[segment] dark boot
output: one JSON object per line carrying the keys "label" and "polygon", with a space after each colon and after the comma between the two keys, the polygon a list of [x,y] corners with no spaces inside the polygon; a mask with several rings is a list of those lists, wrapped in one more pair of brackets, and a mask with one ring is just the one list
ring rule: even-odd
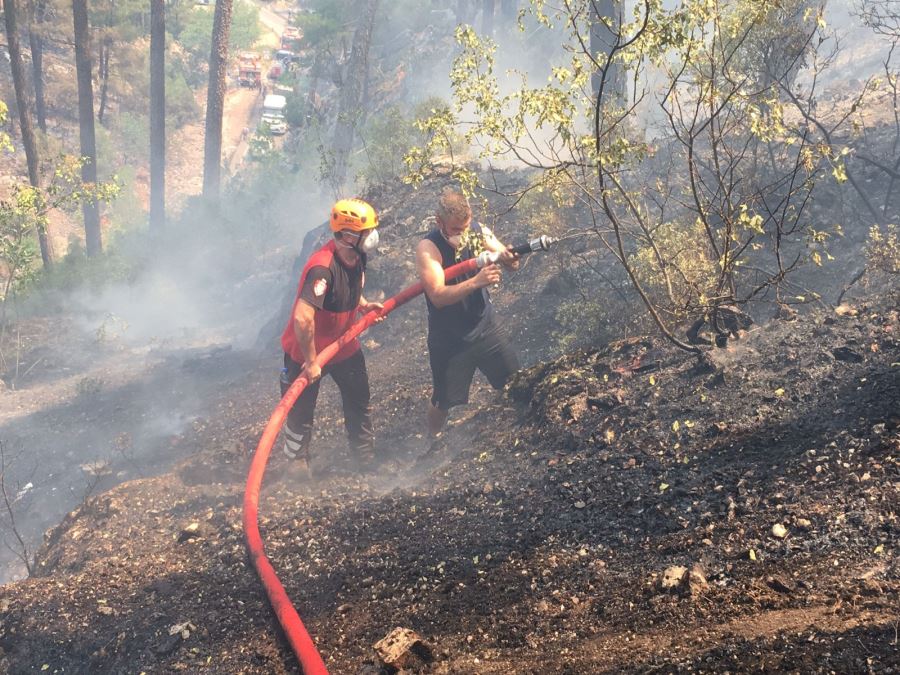
{"label": "dark boot", "polygon": [[379,462],[372,443],[355,443],[351,442],[351,453],[357,465],[358,469],[361,473],[372,473],[377,469]]}

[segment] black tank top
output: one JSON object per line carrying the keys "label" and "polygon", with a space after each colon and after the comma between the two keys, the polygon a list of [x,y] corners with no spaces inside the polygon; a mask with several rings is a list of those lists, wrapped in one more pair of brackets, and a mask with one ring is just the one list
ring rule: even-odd
{"label": "black tank top", "polygon": [[[426,294],[429,320],[429,343],[451,344],[463,341],[473,341],[485,333],[492,323],[493,309],[486,287],[471,293],[457,303],[441,308],[435,307]],[[425,238],[436,246],[441,256],[443,270],[475,256],[469,247],[464,248],[457,258],[457,252],[438,229],[433,229]],[[475,271],[446,282],[448,286],[460,283],[475,276]],[[476,233],[481,233],[481,226],[474,222],[469,227]]]}

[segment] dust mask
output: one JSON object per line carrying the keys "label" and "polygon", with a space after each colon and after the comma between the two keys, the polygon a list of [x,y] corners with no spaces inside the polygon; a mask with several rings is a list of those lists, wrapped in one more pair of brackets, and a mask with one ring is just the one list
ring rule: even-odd
{"label": "dust mask", "polygon": [[379,243],[379,235],[378,230],[373,228],[363,235],[360,239],[357,245],[360,251],[367,254],[370,254],[376,250]]}
{"label": "dust mask", "polygon": [[355,244],[350,244],[339,240],[339,244],[344,247],[353,250],[359,254],[369,254],[376,250],[379,242],[379,233],[375,228],[357,233],[350,233],[357,238]]}
{"label": "dust mask", "polygon": [[450,236],[442,233],[446,241],[455,249],[459,249],[462,239],[461,234],[454,235]]}

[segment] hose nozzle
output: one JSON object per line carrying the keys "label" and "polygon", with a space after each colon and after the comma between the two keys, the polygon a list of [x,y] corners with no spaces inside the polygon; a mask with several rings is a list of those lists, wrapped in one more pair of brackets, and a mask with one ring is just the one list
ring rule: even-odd
{"label": "hose nozzle", "polygon": [[[518,256],[522,256],[539,251],[547,251],[557,240],[546,235],[541,236],[519,245],[508,248],[510,252]],[[484,251],[477,258],[477,264],[480,269],[489,264],[495,263],[499,260],[500,254],[496,252]]]}
{"label": "hose nozzle", "polygon": [[528,242],[511,248],[510,251],[518,255],[524,255],[539,251],[547,251],[556,240],[546,235],[542,235]]}

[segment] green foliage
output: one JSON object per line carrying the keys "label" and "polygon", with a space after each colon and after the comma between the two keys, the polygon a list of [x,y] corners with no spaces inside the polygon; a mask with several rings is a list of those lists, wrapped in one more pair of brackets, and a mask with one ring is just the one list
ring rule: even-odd
{"label": "green foliage", "polygon": [[291,92],[286,96],[285,119],[288,125],[293,128],[297,128],[301,127],[306,123],[308,114],[310,114],[309,106],[306,94],[302,93],[308,90],[305,82],[296,82]]}
{"label": "green foliage", "polygon": [[[183,27],[175,37],[188,52],[194,57],[195,63],[203,63],[207,61],[210,54],[214,6],[207,7],[197,6],[185,15]],[[233,6],[232,23],[229,35],[229,52],[233,54],[251,48],[261,36],[261,30],[259,26],[259,8],[246,0],[237,0]]]}
{"label": "green foliage", "polygon": [[90,14],[90,24],[98,35],[100,40],[109,40],[117,42],[131,42],[149,34],[149,3],[138,0],[95,0],[89,4]]}
{"label": "green foliage", "polygon": [[368,117],[365,128],[359,132],[364,146],[364,162],[361,167],[359,175],[368,185],[404,179],[407,174],[407,165],[404,159],[415,147],[428,143],[427,133],[420,128],[419,121],[428,118],[439,110],[449,110],[449,105],[440,98],[432,97],[412,107],[391,106]]}
{"label": "green foliage", "polygon": [[248,154],[251,159],[258,162],[267,162],[276,161],[279,154],[275,147],[274,138],[267,123],[260,122],[256,131],[248,141]]}
{"label": "green foliage", "polygon": [[[821,4],[816,0],[784,0],[778,3],[763,2],[756,6],[750,5],[740,8],[736,13],[739,21],[730,39],[739,43],[737,55],[740,60],[736,67],[749,78],[753,87],[764,90],[771,88],[775,81],[783,79],[788,86],[792,86],[797,74],[813,51],[809,40],[818,30],[825,28]],[[758,26],[755,30],[746,30],[750,26]]]}
{"label": "green foliage", "polygon": [[107,214],[112,230],[138,228],[146,227],[147,220],[147,214],[141,201],[136,192],[136,169],[132,166],[124,166],[119,171],[117,178],[120,188],[117,198],[111,203]]}
{"label": "green foliage", "polygon": [[580,346],[606,344],[617,336],[616,327],[611,324],[611,307],[597,298],[569,297],[560,301],[554,316],[556,325],[553,331],[553,337],[560,351],[567,351]]}
{"label": "green foliage", "polygon": [[352,19],[358,11],[357,3],[347,0],[312,0],[305,4],[310,11],[299,14],[296,19],[295,23],[302,31],[304,43],[312,48],[329,48],[342,35],[346,33]]}
{"label": "green foliage", "polygon": [[168,129],[177,129],[187,124],[200,120],[200,110],[186,77],[184,68],[173,65],[168,68],[166,79],[166,120]]}
{"label": "green foliage", "polygon": [[229,35],[229,49],[232,54],[251,48],[260,38],[262,33],[259,22],[259,7],[255,4],[246,0],[238,0],[234,3],[233,10],[232,23]]}
{"label": "green foliage", "polygon": [[37,270],[35,263],[38,258],[38,251],[35,235],[37,228],[45,225],[38,215],[44,210],[39,192],[30,187],[16,186],[10,198],[0,202],[0,262],[3,266],[5,278],[0,301],[5,304],[6,300],[34,280]]}
{"label": "green foliage", "polygon": [[11,151],[13,148],[10,138],[7,132],[1,128],[5,126],[8,119],[8,106],[0,99],[0,151]]}
{"label": "green foliage", "polygon": [[[577,203],[578,221],[593,230],[610,256],[608,264],[618,263],[659,327],[671,338],[667,325],[704,316],[721,305],[747,303],[773,286],[776,299],[787,277],[803,263],[822,263],[825,240],[811,229],[806,210],[818,182],[846,180],[845,148],[834,146],[826,130],[808,121],[815,112],[810,102],[797,100],[791,88],[798,73],[824,39],[824,23],[806,0],[687,0],[668,10],[660,0],[637,2],[614,30],[620,37],[609,55],[589,52],[594,2],[573,0],[561,6],[532,0],[525,19],[552,33],[567,47],[549,63],[550,78],[533,84],[525,72],[496,72],[496,45],[465,25],[457,28],[459,52],[450,71],[454,108],[436,111],[417,126],[426,140],[407,151],[408,179],[415,184],[448,155],[470,192],[478,178],[455,162],[449,139],[458,130],[484,163],[509,160],[536,170],[529,190],[550,195],[557,204]],[[608,64],[624,74],[630,90],[625,98],[612,94]],[[865,86],[854,106],[871,88]]]}
{"label": "green foliage", "polygon": [[123,112],[114,119],[113,128],[118,137],[120,153],[134,161],[144,162],[148,160],[149,154],[149,119],[146,114]]}
{"label": "green foliage", "polygon": [[82,377],[76,383],[76,397],[83,400],[88,400],[96,398],[103,390],[104,383],[101,378],[87,377]]}
{"label": "green foliage", "polygon": [[26,288],[38,278],[36,236],[39,231],[46,230],[49,211],[55,208],[72,211],[85,200],[112,201],[118,193],[120,187],[114,182],[103,182],[95,184],[85,184],[81,180],[82,159],[64,155],[57,160],[56,169],[48,186],[37,188],[23,184],[14,185],[10,197],[0,202],[0,261],[4,274],[3,286],[0,290],[0,302],[4,303]]}
{"label": "green foliage", "polygon": [[874,224],[870,230],[866,250],[868,263],[871,270],[892,276],[900,275],[900,229],[894,224],[889,224],[883,228]]}

